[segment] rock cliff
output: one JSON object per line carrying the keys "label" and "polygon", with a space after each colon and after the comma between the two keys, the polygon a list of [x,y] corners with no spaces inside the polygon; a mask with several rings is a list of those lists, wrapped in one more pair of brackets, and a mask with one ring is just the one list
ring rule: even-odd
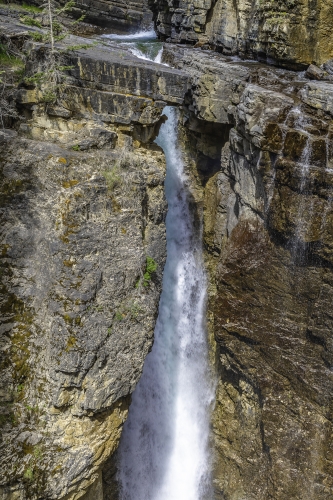
{"label": "rock cliff", "polygon": [[[14,96],[22,120],[0,133],[1,197],[1,434],[2,438],[0,500],[64,499],[103,500],[117,497],[114,481],[115,464],[112,458],[145,357],[152,344],[165,255],[164,155],[152,142],[157,133],[165,103],[182,106],[183,118],[180,127],[196,213],[203,215],[205,256],[209,277],[208,326],[217,374],[216,401],[212,417],[212,443],[214,451],[214,498],[224,500],[301,498],[305,500],[329,500],[333,495],[332,442],[332,329],[331,296],[333,292],[332,253],[333,184],[332,145],[333,83],[308,80],[303,74],[250,62],[243,63],[213,51],[168,44],[163,54],[170,67],[139,60],[119,45],[95,44],[70,36],[57,47],[62,51],[67,82],[56,102],[46,102],[43,90],[31,82],[32,75],[41,71],[49,49],[40,43],[27,42],[26,78]],[[314,59],[319,63],[331,55],[331,45],[314,44],[324,32],[326,18],[313,29],[312,50],[315,45],[318,56],[309,55],[299,31],[306,17],[281,16],[281,20],[299,22],[292,35],[280,20],[271,26],[269,43],[265,41],[262,22],[254,31],[255,12],[270,12],[261,5],[237,6],[237,35],[213,28],[222,21],[218,9],[231,15],[234,9],[218,2],[193,4],[181,3],[155,3],[156,24],[165,38],[210,44],[226,52],[269,57],[292,66]],[[146,279],[148,257],[157,262],[157,271]],[[306,5],[295,4],[289,8],[307,15]],[[282,31],[281,44],[275,42]]]}
{"label": "rock cliff", "polygon": [[204,241],[210,278],[208,316],[209,328],[216,340],[218,382],[213,420],[212,439],[215,444],[214,499],[329,499],[333,491],[333,473],[331,455],[332,417],[332,321],[330,309],[332,290],[332,135],[332,84],[305,82],[298,74],[251,64],[239,66],[211,53],[169,46],[165,55],[179,67],[190,69],[194,84],[189,96],[184,118],[187,128],[187,147],[196,151],[196,186],[198,203],[202,202],[204,221]]}
{"label": "rock cliff", "polygon": [[318,1],[315,5],[307,0],[261,2],[257,0],[246,1],[238,0],[234,2],[227,0],[168,0],[150,0],[154,14],[156,27],[162,38],[175,42],[190,43],[208,43],[217,50],[227,54],[238,54],[244,58],[256,58],[260,60],[287,66],[306,66],[315,61],[318,65],[333,57],[333,38],[331,33],[330,24],[333,14],[333,2]]}
{"label": "rock cliff", "polygon": [[[93,89],[87,85],[75,94],[76,78],[69,79],[63,98],[56,104],[45,103],[37,89],[21,87],[17,95],[20,111],[26,118],[18,130],[0,131],[1,197],[1,417],[1,499],[61,498],[72,499],[97,497],[101,482],[101,466],[117,447],[123,423],[126,418],[131,395],[140,376],[145,358],[152,345],[165,256],[165,225],[166,205],[163,188],[166,162],[159,148],[147,144],[147,135],[150,140],[164,104],[146,95],[127,74],[128,85],[119,95]],[[27,69],[38,64],[39,45],[32,49]],[[89,75],[88,66],[81,52],[79,67]],[[151,258],[157,265],[156,272],[146,272]]]}
{"label": "rock cliff", "polygon": [[[70,10],[70,15],[76,18],[84,17],[85,22],[92,23],[97,26],[109,29],[115,29],[121,32],[126,32],[130,31],[134,32],[139,29],[145,29],[150,27],[152,23],[152,13],[148,5],[148,0],[132,0],[128,1],[122,0],[83,0],[75,3],[74,7]],[[40,0],[34,0],[30,3],[37,5],[44,5],[44,2]],[[64,0],[60,0],[60,5],[64,6],[67,2]]]}

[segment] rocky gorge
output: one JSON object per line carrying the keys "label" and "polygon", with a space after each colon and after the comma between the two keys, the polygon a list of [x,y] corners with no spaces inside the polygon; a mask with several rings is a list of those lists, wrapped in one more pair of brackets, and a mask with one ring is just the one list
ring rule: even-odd
{"label": "rocky gorge", "polygon": [[[137,58],[126,46],[96,36],[90,39],[69,35],[57,43],[65,80],[57,99],[45,101],[45,88],[32,78],[43,71],[51,47],[28,36],[39,28],[24,25],[17,15],[1,10],[0,29],[24,54],[23,77],[11,97],[20,116],[8,119],[0,135],[1,192],[1,449],[0,500],[55,499],[118,499],[117,450],[124,423],[148,353],[152,348],[166,254],[165,220],[167,209],[164,187],[166,161],[162,149],[154,142],[161,126],[165,105],[178,107],[180,115],[178,131],[188,183],[187,188],[194,219],[203,224],[202,243],[208,283],[206,315],[211,364],[216,380],[215,400],[212,405],[210,432],[212,487],[209,498],[231,500],[329,500],[333,493],[332,440],[332,269],[333,167],[332,163],[333,71],[333,42],[328,25],[332,4],[270,3],[229,5],[225,2],[137,2],[137,26],[145,24],[143,13],[150,6],[158,34],[164,39],[163,65]],[[107,26],[106,9],[115,12],[118,2],[93,3],[92,7]],[[135,25],[121,13],[123,25],[129,33]]]}

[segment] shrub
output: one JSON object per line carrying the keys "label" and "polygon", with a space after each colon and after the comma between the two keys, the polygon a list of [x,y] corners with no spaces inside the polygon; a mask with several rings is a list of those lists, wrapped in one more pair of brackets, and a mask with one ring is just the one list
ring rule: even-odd
{"label": "shrub", "polygon": [[34,477],[33,475],[33,471],[32,468],[29,467],[24,473],[24,478],[30,481],[32,481]]}
{"label": "shrub", "polygon": [[111,191],[117,186],[120,184],[121,178],[118,173],[118,168],[116,164],[111,170],[104,171],[103,174],[104,178],[105,178],[108,189]]}
{"label": "shrub", "polygon": [[34,26],[40,28],[42,28],[42,26],[41,22],[36,19],[33,18],[28,16],[24,16],[19,20],[24,24],[30,26]]}
{"label": "shrub", "polygon": [[152,258],[148,256],[146,258],[146,270],[144,274],[143,285],[143,286],[147,287],[149,285],[151,278],[152,274],[157,270],[157,265],[156,261]]}
{"label": "shrub", "polygon": [[148,287],[150,283],[152,275],[157,269],[157,264],[155,260],[151,257],[147,256],[146,259],[146,268],[143,276],[143,280],[139,279],[136,284],[136,288],[140,288],[139,287],[142,281],[142,283],[144,287]]}

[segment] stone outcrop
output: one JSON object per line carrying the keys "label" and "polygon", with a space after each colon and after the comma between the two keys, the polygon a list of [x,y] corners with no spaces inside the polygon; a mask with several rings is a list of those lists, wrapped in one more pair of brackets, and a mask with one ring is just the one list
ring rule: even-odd
{"label": "stone outcrop", "polygon": [[[144,360],[152,345],[166,249],[164,220],[167,211],[164,195],[165,159],[160,149],[146,143],[154,137],[165,101],[161,101],[163,89],[167,99],[162,72],[156,79],[156,85],[149,90],[145,79],[153,75],[155,64],[133,68],[134,56],[118,64],[118,77],[128,79],[126,88],[111,75],[116,59],[109,63],[103,51],[93,67],[94,56],[83,51],[69,56],[79,69],[74,70],[56,104],[45,103],[42,90],[32,85],[22,86],[17,95],[21,115],[25,117],[17,131],[5,130],[0,133],[1,195],[1,384],[0,395],[1,453],[0,494],[3,499],[31,500],[35,498],[101,499],[101,468],[117,447],[123,423],[126,418],[131,395],[141,374]],[[27,71],[38,71],[40,45],[32,46]],[[157,268],[148,281],[143,279],[148,256],[156,260]],[[183,82],[181,74],[178,70],[171,99],[177,99],[178,78]],[[105,69],[105,81],[101,82],[101,64]],[[173,70],[166,68],[165,75],[170,75]]]}
{"label": "stone outcrop", "polygon": [[[227,64],[223,57],[195,50],[172,47],[178,67],[186,68],[192,58],[195,82],[184,119],[188,129],[188,142],[197,154],[197,191],[201,191],[204,219],[204,240],[207,266],[210,274],[208,325],[216,340],[218,383],[212,422],[212,439],[214,443],[214,498],[228,500],[251,498],[258,500],[296,498],[328,500],[333,494],[333,474],[331,454],[332,418],[331,396],[333,383],[331,368],[333,364],[331,302],[333,277],[332,258],[332,121],[330,97],[333,87],[331,83],[302,81],[296,73],[271,69],[258,65]],[[220,113],[215,113],[215,98],[230,78],[235,82],[220,94]],[[217,165],[217,152],[208,147],[208,136],[214,132],[221,165]]]}
{"label": "stone outcrop", "polygon": [[151,0],[156,26],[161,37],[175,42],[190,43],[207,43],[226,54],[238,54],[245,58],[256,58],[260,60],[287,66],[306,66],[315,61],[319,65],[333,57],[333,40],[330,28],[330,21],[333,15],[333,2],[319,1],[314,7],[309,0],[260,2],[256,0],[246,2],[238,0],[234,2],[227,0],[184,0],[180,1]]}
{"label": "stone outcrop", "polygon": [[[152,23],[152,13],[148,5],[148,0],[132,0],[128,1],[124,0],[81,0],[80,2],[76,2],[75,6],[70,10],[70,15],[79,18],[84,15],[84,21],[105,28],[110,29],[116,29],[122,32],[135,31],[139,29],[145,29],[150,27]],[[39,5],[45,4],[40,0],[34,0],[32,3]],[[58,2],[62,5],[66,4],[65,0]]]}
{"label": "stone outcrop", "polygon": [[[34,498],[30,485],[40,492],[45,488],[49,498],[79,498],[98,475],[99,467],[117,447],[122,425],[127,413],[129,398],[140,375],[145,357],[151,347],[165,253],[164,221],[166,206],[163,193],[164,159],[159,151],[132,148],[127,135],[118,133],[116,148],[110,132],[91,127],[92,137],[102,137],[103,142],[84,152],[46,142],[39,142],[5,133],[1,135],[2,175],[1,179],[2,257],[2,351],[1,398],[2,402],[1,429],[4,448],[1,457],[1,480],[14,486],[22,478],[26,488],[18,498]],[[147,288],[140,283],[146,264],[146,256],[152,256],[158,264],[158,271]]]}

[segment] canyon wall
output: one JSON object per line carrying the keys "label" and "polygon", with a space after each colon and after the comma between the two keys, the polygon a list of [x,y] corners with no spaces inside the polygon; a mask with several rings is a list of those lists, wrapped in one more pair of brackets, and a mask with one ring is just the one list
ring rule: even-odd
{"label": "canyon wall", "polygon": [[291,67],[301,67],[313,63],[320,64],[333,57],[333,39],[330,26],[333,15],[333,4],[332,0],[313,3],[307,0],[286,1],[278,2],[274,0],[267,2],[262,2],[258,0],[245,1],[239,0],[234,1],[228,0],[150,0],[151,7],[154,12],[155,22],[158,32],[162,38],[172,42],[208,44],[217,50],[229,55],[237,54],[245,58],[256,58],[261,60]]}
{"label": "canyon wall", "polygon": [[228,500],[254,499],[259,500],[300,498],[309,500],[330,499],[333,493],[332,442],[332,414],[333,364],[331,299],[333,291],[332,247],[333,187],[332,152],[332,84],[303,82],[297,73],[269,69],[264,66],[231,64],[218,55],[178,47],[166,48],[167,59],[191,73],[194,81],[183,120],[188,130],[185,146],[196,153],[196,190],[200,192],[204,219],[204,242],[210,279],[208,313],[208,326],[216,341],[218,384],[212,420],[212,441],[214,445],[214,498]]}
{"label": "canyon wall", "polygon": [[[108,51],[103,46],[95,48],[101,59],[97,61],[92,49],[68,57],[81,59],[56,105],[43,100],[44,93],[33,85],[21,86],[16,97],[23,119],[19,128],[0,131],[1,193],[1,356],[0,423],[1,427],[0,492],[1,499],[67,498],[103,499],[100,484],[102,466],[117,447],[123,423],[126,418],[131,395],[141,374],[144,360],[152,345],[166,251],[165,230],[166,201],[164,195],[165,160],[161,150],[150,143],[165,103],[147,95],[159,88],[145,90],[138,87],[138,68],[133,68],[134,55]],[[113,66],[119,60],[118,76],[125,70],[127,86],[121,83],[122,93],[115,81],[109,82],[114,92],[103,91],[93,76],[100,73],[93,65]],[[36,71],[43,56],[43,46],[33,46],[25,71]],[[150,258],[157,266],[155,271],[147,271]],[[149,65],[141,65],[142,72],[154,71]],[[176,76],[173,90],[177,94]],[[165,88],[162,74],[159,82]]]}
{"label": "canyon wall", "polygon": [[[165,256],[164,155],[154,143],[165,104],[182,105],[181,131],[195,209],[203,215],[205,257],[209,276],[207,320],[217,374],[217,392],[212,418],[213,475],[214,497],[221,500],[274,499],[328,500],[333,494],[332,443],[332,328],[331,297],[333,293],[332,252],[333,185],[332,142],[333,86],[330,82],[311,81],[296,72],[231,59],[213,51],[168,44],[163,55],[170,68],[137,59],[124,48],[112,44],[85,46],[88,40],[70,37],[60,45],[65,54],[66,83],[57,102],[46,102],[42,89],[32,83],[21,83],[14,97],[22,119],[0,134],[1,190],[1,437],[0,500],[64,499],[98,500],[116,498],[114,455],[133,392],[152,344]],[[330,44],[308,43],[318,51],[319,57],[303,53],[304,37],[294,32],[300,52],[280,20],[270,31],[273,54],[261,40],[257,45],[260,29],[247,36],[251,17],[239,9],[230,38],[212,28],[223,19],[217,14],[223,5],[198,2],[185,27],[186,4],[160,3],[156,21],[160,34],[173,40],[208,43],[225,52],[272,57],[290,66],[332,57]],[[42,43],[27,43],[26,77],[42,71],[47,50]],[[157,270],[145,281],[148,256],[157,262]],[[325,31],[314,27],[313,41]],[[286,37],[275,46],[281,28]]]}
{"label": "canyon wall", "polygon": [[133,0],[129,1],[121,0],[80,0],[75,6],[71,12],[76,17],[85,16],[85,21],[107,28],[114,28],[127,32],[131,30],[134,32],[139,29],[150,27],[152,22],[152,13],[148,6],[148,0]]}

